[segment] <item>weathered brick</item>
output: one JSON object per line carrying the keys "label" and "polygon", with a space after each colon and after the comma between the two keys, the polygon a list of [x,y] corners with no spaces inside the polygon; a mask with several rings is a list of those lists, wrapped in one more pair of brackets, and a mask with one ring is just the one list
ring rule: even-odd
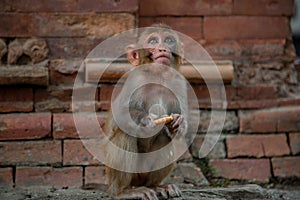
{"label": "weathered brick", "polygon": [[[66,140],[65,139],[64,144],[63,165],[84,165],[97,164],[101,164],[101,161],[102,160],[103,160],[103,155],[101,151],[103,151],[103,147],[101,150],[101,140],[95,139],[91,139],[87,140]],[[99,161],[98,158],[101,160]]]}
{"label": "weathered brick", "polygon": [[270,110],[266,110],[246,111],[239,111],[240,128],[240,132],[244,133],[259,132],[276,132],[277,130],[277,124],[278,116],[277,109],[268,109]]}
{"label": "weathered brick", "polygon": [[[270,63],[265,64],[261,63],[254,63],[250,61],[245,61],[243,62],[239,62],[235,63],[234,67],[235,75],[235,81],[233,81],[237,84],[246,85],[256,85],[260,84],[273,85],[277,85],[296,84],[297,80],[295,70],[293,66],[291,65],[283,65],[283,63],[278,63],[272,67],[266,66],[270,64]],[[287,96],[286,94],[282,93],[283,96]]]}
{"label": "weathered brick", "polygon": [[[134,28],[134,19],[133,15],[129,14],[119,14],[101,13],[99,14],[61,14],[55,15],[41,14],[35,19],[39,27],[38,32],[40,36],[49,36],[53,37],[58,36],[73,36],[71,37],[78,36],[96,36],[105,38],[121,32],[130,29]],[[47,21],[47,24],[44,23]]]}
{"label": "weathered brick", "polygon": [[249,157],[266,157],[264,156],[271,157],[276,156],[289,155],[290,151],[288,146],[287,141],[286,135],[282,134],[277,134],[279,135],[272,134],[274,135],[258,135],[242,136],[230,137],[226,139],[227,149],[227,154],[229,158],[240,157],[248,156]]}
{"label": "weathered brick", "polygon": [[[92,111],[90,110],[98,109],[98,106],[96,102],[94,102],[98,100],[98,89],[95,89],[95,87],[84,86],[82,87],[74,88],[71,86],[65,86],[62,85],[58,86],[51,86],[46,89],[36,89],[35,96],[35,110],[39,112],[43,111],[62,112],[68,111],[69,112],[73,110],[75,111],[80,106],[85,106],[87,111]],[[74,108],[72,108],[72,95],[75,90],[77,90],[76,101],[76,105],[74,104]],[[80,105],[80,102],[86,103],[87,104]]]}
{"label": "weathered brick", "polygon": [[292,0],[279,0],[275,1],[269,0],[256,0],[254,3],[253,0],[236,0],[238,1],[233,1],[233,14],[240,15],[267,15],[269,16],[274,15],[278,15],[280,16],[285,15],[290,16],[293,14],[294,8],[294,1]]}
{"label": "weathered brick", "polygon": [[[198,135],[194,138],[193,142],[190,147],[190,151],[193,156],[194,157],[199,158],[203,158],[203,156],[200,150],[202,147],[203,149],[203,142],[206,136],[208,141],[210,142],[215,140],[217,138],[213,138],[213,136],[211,136],[205,135],[207,136],[202,135]],[[212,159],[225,158],[226,156],[225,145],[223,139],[224,138],[219,138],[217,142],[214,146],[210,146],[212,147],[212,149],[207,156],[207,158]],[[207,149],[204,150],[207,151]]]}
{"label": "weathered brick", "polygon": [[279,111],[278,116],[279,114],[278,125],[278,130],[279,132],[296,131],[300,131],[300,107],[298,104],[297,106],[288,108],[290,107],[284,108],[284,107]]}
{"label": "weathered brick", "polygon": [[47,42],[50,50],[50,55],[48,56],[55,58],[74,58],[78,57],[82,58],[86,57],[89,53],[95,47],[103,41],[103,39],[99,38],[92,37],[84,38],[70,37],[72,38],[47,38]]}
{"label": "weathered brick", "polygon": [[17,167],[16,172],[16,186],[20,187],[41,186],[52,186],[57,188],[70,187],[78,187],[82,186],[82,182],[83,178],[82,176],[83,172],[81,167],[56,168],[48,167]]}
{"label": "weathered brick", "polygon": [[278,103],[276,99],[272,100],[246,100],[228,101],[227,104],[227,109],[261,109],[275,107],[279,104]]}
{"label": "weathered brick", "polygon": [[[205,39],[264,39],[271,38],[269,39],[282,38],[288,38],[290,34],[289,23],[288,18],[282,17],[255,17],[233,16],[228,17],[204,17],[204,35]],[[246,24],[247,28],[244,28]],[[273,25],[276,24],[276,26]]]}
{"label": "weathered brick", "polygon": [[0,168],[0,187],[13,187],[13,169],[11,168]]}
{"label": "weathered brick", "polygon": [[[105,122],[102,116],[98,115],[97,119],[99,123],[99,127],[97,125],[95,128],[93,121],[94,116],[95,118],[94,113],[89,114],[87,113],[63,113],[59,114],[54,114],[53,117],[53,136],[55,139],[59,139],[74,138],[78,139],[80,133],[80,138],[91,138],[102,137],[103,131],[99,128],[103,128]],[[80,126],[80,130],[78,130],[76,128],[74,119],[74,115],[75,115],[77,124],[76,125]],[[79,131],[82,130],[86,130],[83,134]]]}
{"label": "weathered brick", "polygon": [[283,107],[267,109],[251,111],[247,111],[243,110],[239,111],[240,127],[240,132],[244,133],[259,132],[279,132],[292,131],[296,131],[300,130],[300,106],[290,106],[288,107]]}
{"label": "weathered brick", "polygon": [[272,86],[261,85],[247,86],[236,86],[226,85],[225,88],[226,93],[226,97],[227,101],[231,101],[244,100],[242,101],[249,100],[261,100],[270,99],[274,100],[274,99],[278,98],[279,95],[278,95],[276,87]]}
{"label": "weathered brick", "polygon": [[3,12],[73,12],[77,10],[77,0],[68,0],[64,1],[58,0],[49,0],[45,2],[42,2],[38,0],[28,0],[25,2],[21,2],[18,0],[4,0],[0,2],[0,11]]}
{"label": "weathered brick", "polygon": [[[7,13],[0,13],[0,25],[1,23],[0,32],[0,37],[16,37],[14,36],[23,37],[27,37],[36,36],[36,34],[32,34],[32,30],[37,30],[37,25],[35,22],[33,15],[29,14],[25,14]],[[18,26],[12,26],[12,24],[18,24]]]}
{"label": "weathered brick", "polygon": [[[139,27],[146,27],[150,26],[155,23],[164,23],[170,26],[175,30],[188,36],[196,40],[201,38],[203,37],[202,32],[202,19],[198,17],[182,17],[178,18],[174,17],[158,17],[152,18],[146,17],[143,17],[139,18]],[[193,26],[189,25],[193,23]]]}
{"label": "weathered brick", "polygon": [[300,177],[300,170],[299,165],[300,161],[300,157],[284,157],[280,158],[272,158],[272,164],[274,176],[279,177],[287,178],[288,177]]}
{"label": "weathered brick", "polygon": [[300,153],[300,133],[290,133],[289,135],[289,139],[291,150],[293,155],[296,155]]}
{"label": "weathered brick", "polygon": [[87,166],[85,169],[85,184],[95,183],[98,184],[107,184],[108,178],[106,174],[105,167],[103,166]]}
{"label": "weathered brick", "polygon": [[191,183],[194,185],[202,186],[207,185],[205,186],[209,185],[209,184],[206,178],[203,174],[200,168],[199,168],[193,163],[180,163],[177,165],[177,169],[180,171],[180,175],[183,176],[185,184],[186,183]]}
{"label": "weathered brick", "polygon": [[225,159],[223,160],[212,160],[211,159],[210,164],[212,168],[215,172],[214,176],[217,177],[222,177],[231,179],[246,180],[254,180],[260,182],[268,182],[270,177],[271,177],[271,170],[270,163],[269,159],[237,159],[233,160]]}
{"label": "weathered brick", "polygon": [[[238,119],[234,111],[216,111],[216,110],[212,113],[211,111],[201,110],[200,113],[200,119],[198,132],[206,133],[209,129],[209,131],[223,131],[230,132],[234,131],[238,129]],[[223,121],[222,117],[219,116],[223,116],[225,117],[225,121]],[[211,115],[214,114],[214,116]]]}
{"label": "weathered brick", "polygon": [[262,109],[278,107],[293,106],[295,106],[300,105],[300,99],[296,98],[284,98],[276,97],[278,98],[271,99],[251,100],[238,100],[230,101],[230,98],[227,102],[227,109]]}
{"label": "weathered brick", "polygon": [[202,40],[201,44],[202,44],[205,49],[213,59],[228,59],[240,61],[245,60],[250,60],[264,62],[269,61],[273,62],[277,60],[280,61],[286,58],[284,49],[285,41],[284,39],[248,39],[236,40],[238,39],[230,40],[218,40],[212,39],[214,40]]}
{"label": "weathered brick", "polygon": [[9,87],[5,88],[0,88],[0,112],[29,112],[33,110],[33,90],[30,88],[16,88]]}
{"label": "weathered brick", "polygon": [[190,0],[188,3],[184,1],[178,0],[169,1],[151,0],[139,0],[140,12],[140,16],[174,15],[178,16],[182,15],[186,16],[193,15],[193,16],[198,15],[226,15],[231,14],[232,10],[232,0],[217,0],[213,1],[197,0]]}
{"label": "weathered brick", "polygon": [[[129,29],[133,29],[135,20],[133,15],[124,13],[85,13],[78,14],[72,13],[47,13],[25,14],[15,13],[11,14],[2,13],[0,16],[0,24],[3,24],[0,29],[0,36],[5,37],[30,37],[34,36],[47,37],[72,37],[95,36],[106,38],[115,34]],[[18,26],[11,26],[11,24],[18,24]]]}
{"label": "weathered brick", "polygon": [[61,142],[59,141],[30,141],[26,142],[0,142],[0,154],[2,155],[0,158],[0,165],[60,165],[62,161]]}
{"label": "weathered brick", "polygon": [[62,84],[67,85],[73,85],[79,69],[83,61],[82,59],[67,59],[69,60],[63,59],[53,59],[55,60],[50,60],[48,68],[49,68],[50,74],[50,84],[53,85],[58,85]]}
{"label": "weathered brick", "polygon": [[26,114],[4,114],[0,115],[0,140],[6,140],[27,139],[38,139],[50,136],[51,132],[51,113],[30,113]]}
{"label": "weathered brick", "polygon": [[136,12],[138,8],[138,1],[136,0],[120,0],[116,1],[102,0],[101,1],[97,0],[92,0],[88,1],[84,0],[79,0],[78,2],[78,6],[80,11],[89,12],[87,11],[100,12]]}
{"label": "weathered brick", "polygon": [[100,108],[103,110],[108,110],[110,107],[111,100],[114,89],[120,90],[120,87],[112,85],[101,85],[100,88],[100,96],[99,94],[100,102]]}

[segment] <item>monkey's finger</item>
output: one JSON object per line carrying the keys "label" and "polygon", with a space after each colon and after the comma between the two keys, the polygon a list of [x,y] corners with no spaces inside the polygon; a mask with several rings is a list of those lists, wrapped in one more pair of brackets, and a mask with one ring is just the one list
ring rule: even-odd
{"label": "monkey's finger", "polygon": [[168,199],[168,195],[165,189],[163,188],[158,187],[157,186],[156,191],[158,194],[158,196],[163,198],[164,199]]}
{"label": "monkey's finger", "polygon": [[173,129],[178,128],[180,125],[180,123],[181,125],[184,120],[184,118],[180,115],[177,117],[175,117],[177,118],[173,121],[172,126]]}

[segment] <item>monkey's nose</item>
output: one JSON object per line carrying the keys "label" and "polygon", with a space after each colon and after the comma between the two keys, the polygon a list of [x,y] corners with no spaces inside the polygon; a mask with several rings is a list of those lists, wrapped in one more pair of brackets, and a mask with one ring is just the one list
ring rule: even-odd
{"label": "monkey's nose", "polygon": [[168,51],[164,48],[159,48],[159,52],[166,52]]}

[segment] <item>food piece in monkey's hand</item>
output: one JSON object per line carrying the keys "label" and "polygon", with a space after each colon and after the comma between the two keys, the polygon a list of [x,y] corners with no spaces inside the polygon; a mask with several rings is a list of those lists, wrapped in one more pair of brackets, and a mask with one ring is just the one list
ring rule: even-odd
{"label": "food piece in monkey's hand", "polygon": [[171,116],[168,116],[164,117],[154,120],[154,123],[157,125],[163,124],[167,124],[173,121],[173,117]]}

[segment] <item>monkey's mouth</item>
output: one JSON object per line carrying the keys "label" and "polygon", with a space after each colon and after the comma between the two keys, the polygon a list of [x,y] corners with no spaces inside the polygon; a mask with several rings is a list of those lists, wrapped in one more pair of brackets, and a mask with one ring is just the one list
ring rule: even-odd
{"label": "monkey's mouth", "polygon": [[156,56],[155,56],[153,60],[155,63],[163,64],[166,65],[170,65],[170,55],[166,54],[160,54]]}

